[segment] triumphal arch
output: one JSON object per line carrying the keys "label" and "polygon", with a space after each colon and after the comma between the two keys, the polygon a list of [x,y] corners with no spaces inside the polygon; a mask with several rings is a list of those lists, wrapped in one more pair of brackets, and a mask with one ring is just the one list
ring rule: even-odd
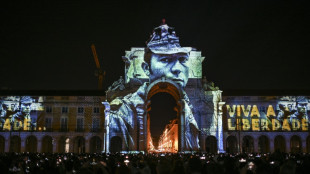
{"label": "triumphal arch", "polygon": [[[190,151],[200,151],[206,149],[205,140],[207,136],[212,136],[216,137],[217,150],[223,151],[223,147],[222,138],[223,134],[222,125],[222,114],[221,109],[223,104],[220,90],[202,76],[202,63],[205,59],[201,54],[201,52],[191,47],[181,47],[179,40],[173,27],[163,23],[154,29],[152,34],[147,42],[146,47],[132,47],[122,58],[124,62],[124,77],[121,77],[110,86],[106,92],[106,101],[102,102],[105,106],[105,144],[104,151],[108,152],[123,151],[143,151],[147,152],[156,151],[181,152]],[[152,109],[152,97],[160,93],[165,93],[171,96],[175,101],[175,105],[173,109],[176,112],[174,121],[172,122],[173,126],[166,126],[165,135],[161,135],[160,144],[156,146],[151,133],[152,124],[154,119],[159,119],[151,115]]]}

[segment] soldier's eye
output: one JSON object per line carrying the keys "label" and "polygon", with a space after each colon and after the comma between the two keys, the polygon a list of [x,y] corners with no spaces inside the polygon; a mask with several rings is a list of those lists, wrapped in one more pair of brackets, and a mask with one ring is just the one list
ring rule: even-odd
{"label": "soldier's eye", "polygon": [[159,61],[166,63],[169,62],[169,58],[163,58]]}
{"label": "soldier's eye", "polygon": [[179,60],[181,63],[184,63],[189,60],[188,59],[187,57],[180,57]]}

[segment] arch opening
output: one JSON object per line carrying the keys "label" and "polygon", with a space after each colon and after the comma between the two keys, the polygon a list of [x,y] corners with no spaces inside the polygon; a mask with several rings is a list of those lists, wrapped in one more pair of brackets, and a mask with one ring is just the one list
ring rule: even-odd
{"label": "arch opening", "polygon": [[62,136],[61,136],[58,142],[58,152],[63,153],[68,153],[69,151],[70,139],[68,137]]}
{"label": "arch opening", "polygon": [[181,105],[177,102],[182,98],[180,97],[181,91],[177,85],[172,82],[168,80],[159,80],[152,83],[148,89],[147,98],[147,151],[149,152],[153,151],[174,153],[178,152],[179,148],[179,140],[180,134],[179,127],[180,111]]}
{"label": "arch opening", "polygon": [[302,146],[300,137],[296,135],[292,136],[290,141],[291,149],[291,153],[298,153],[302,152]]}
{"label": "arch opening", "polygon": [[29,136],[28,138],[27,136],[26,143],[26,152],[30,152],[33,153],[37,152],[37,138],[34,136]]}
{"label": "arch opening", "polygon": [[217,141],[216,137],[212,136],[208,136],[206,139],[206,152],[209,153],[217,153]]}
{"label": "arch opening", "polygon": [[306,140],[306,152],[309,153],[310,153],[310,136],[308,136]]}
{"label": "arch opening", "polygon": [[53,153],[53,140],[51,136],[45,136],[42,140],[42,152],[49,153]]}
{"label": "arch opening", "polygon": [[113,136],[110,141],[111,144],[110,147],[109,151],[112,153],[120,152],[122,149],[122,138],[118,136]]}
{"label": "arch opening", "polygon": [[73,147],[74,153],[85,153],[85,141],[84,137],[80,136],[77,136],[74,140],[74,149]]}
{"label": "arch opening", "polygon": [[102,150],[102,140],[97,136],[95,136],[91,138],[90,141],[90,153],[100,153]]}
{"label": "arch opening", "polygon": [[5,149],[5,138],[2,136],[0,136],[0,153],[4,153]]}
{"label": "arch opening", "polygon": [[238,152],[237,139],[235,136],[229,136],[228,138],[227,136],[226,143],[226,152],[231,153],[236,153]]}
{"label": "arch opening", "polygon": [[18,136],[12,136],[10,139],[10,147],[9,152],[18,152],[18,154],[21,150],[21,138]]}
{"label": "arch opening", "polygon": [[269,148],[270,147],[269,144],[269,140],[267,136],[263,135],[259,137],[258,144],[258,149],[259,147],[258,151],[261,153],[268,153],[270,151]]}
{"label": "arch opening", "polygon": [[279,135],[275,137],[274,143],[274,147],[275,151],[284,152],[286,152],[286,145],[285,138],[283,136]]}
{"label": "arch opening", "polygon": [[242,152],[247,153],[253,153],[254,151],[254,141],[252,137],[250,136],[244,136],[242,142]]}

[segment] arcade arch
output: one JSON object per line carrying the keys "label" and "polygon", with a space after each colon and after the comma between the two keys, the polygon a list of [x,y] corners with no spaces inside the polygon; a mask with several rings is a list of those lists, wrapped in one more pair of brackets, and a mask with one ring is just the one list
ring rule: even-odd
{"label": "arcade arch", "polygon": [[53,140],[51,136],[44,136],[42,140],[42,152],[49,153],[53,153]]}
{"label": "arcade arch", "polygon": [[102,151],[102,142],[101,138],[100,138],[97,136],[93,136],[90,140],[90,153],[98,153]]}
{"label": "arcade arch", "polygon": [[122,149],[122,141],[121,137],[117,136],[113,136],[110,141],[110,147],[109,151],[112,153],[120,152]]}
{"label": "arcade arch", "polygon": [[76,153],[85,153],[85,138],[81,136],[77,136],[74,140],[73,148],[73,152]]}
{"label": "arcade arch", "polygon": [[18,152],[18,154],[21,150],[21,138],[18,136],[15,135],[11,137],[10,140],[10,145],[9,152]]}
{"label": "arcade arch", "polygon": [[302,152],[302,146],[300,137],[296,135],[293,135],[290,140],[291,152],[294,153],[298,153]]}
{"label": "arcade arch", "polygon": [[232,136],[228,136],[226,140],[226,152],[231,153],[236,153],[238,152],[237,139],[236,137],[231,135]]}
{"label": "arcade arch", "polygon": [[254,151],[254,141],[252,137],[248,135],[246,136],[244,136],[242,140],[242,152],[249,153],[253,153]]}
{"label": "arcade arch", "polygon": [[306,140],[306,152],[309,153],[310,153],[310,136],[308,136]]}
{"label": "arcade arch", "polygon": [[5,151],[5,138],[2,136],[0,136],[0,153],[4,153]]}
{"label": "arcade arch", "polygon": [[70,143],[70,139],[68,137],[62,136],[59,138],[58,145],[58,152],[63,153],[68,153],[69,151]]}
{"label": "arcade arch", "polygon": [[206,152],[209,153],[217,153],[217,141],[216,137],[212,136],[208,136],[206,139]]}
{"label": "arcade arch", "polygon": [[275,151],[284,152],[286,152],[286,145],[285,138],[283,136],[279,135],[275,137],[274,142],[274,147]]}
{"label": "arcade arch", "polygon": [[267,136],[263,135],[261,135],[258,140],[258,152],[263,153],[268,153],[270,151],[269,140]]}
{"label": "arcade arch", "polygon": [[30,152],[33,153],[37,152],[37,138],[35,136],[31,135],[32,136],[28,136],[26,140],[26,152]]}

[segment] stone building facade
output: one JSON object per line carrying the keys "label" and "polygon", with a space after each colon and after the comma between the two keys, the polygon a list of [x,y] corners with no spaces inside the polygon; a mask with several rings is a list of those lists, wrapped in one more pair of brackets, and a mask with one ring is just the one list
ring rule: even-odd
{"label": "stone building facade", "polygon": [[[71,152],[79,153],[88,152],[102,152],[104,145],[103,137],[104,133],[103,125],[104,123],[104,108],[101,102],[103,97],[95,96],[31,96],[32,99],[37,100],[32,103],[30,115],[32,124],[28,130],[24,130],[23,128],[16,128],[16,124],[12,123],[12,129],[8,130],[3,128],[3,124],[1,125],[0,140],[0,151],[3,152]],[[19,108],[20,96],[9,97],[7,96],[3,96],[1,101],[2,103],[2,114],[5,109],[12,110],[12,108],[7,108],[3,107],[7,103],[15,103]],[[4,115],[2,118],[6,120],[15,116]],[[14,122],[24,119],[24,118],[16,116]],[[16,114],[20,111],[18,109],[11,112]]]}

